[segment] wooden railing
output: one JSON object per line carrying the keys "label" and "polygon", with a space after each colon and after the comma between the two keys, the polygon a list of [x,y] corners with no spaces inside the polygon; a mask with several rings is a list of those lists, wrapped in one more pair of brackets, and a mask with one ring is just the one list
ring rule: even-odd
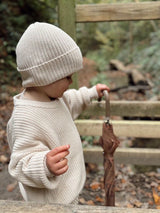
{"label": "wooden railing", "polygon": [[145,20],[149,20],[160,19],[160,2],[143,2],[139,3],[124,3],[104,4],[91,4],[77,5],[76,8],[76,22],[93,22],[114,21],[126,21]]}
{"label": "wooden railing", "polygon": [[[139,138],[139,141],[142,137],[145,144],[145,139],[151,138],[153,139],[160,138],[160,122],[153,119],[159,117],[160,117],[160,102],[158,101],[153,102],[147,101],[111,101],[111,115],[114,115],[124,117],[137,117],[142,119],[145,117],[150,117],[154,120],[111,120],[114,130],[115,134],[120,137],[130,137]],[[160,165],[160,149],[147,148],[117,148],[115,155],[115,161],[119,163],[129,164],[144,165]],[[79,131],[80,135],[87,135],[98,136],[102,135],[102,126],[103,120],[97,120],[79,119],[75,121],[75,122]],[[100,147],[95,147],[93,148],[85,148],[84,150],[85,162],[99,163],[103,163],[102,150]],[[105,105],[104,101],[101,103],[97,102],[93,102],[83,114],[82,116],[105,115]]]}
{"label": "wooden railing", "polygon": [[[75,0],[59,0],[59,24],[61,28],[69,34],[72,38],[76,40],[76,23],[85,22],[124,21],[153,20],[160,19],[160,1],[144,2],[126,3],[104,4],[89,4],[75,5]],[[112,120],[113,127],[117,136],[131,137],[144,138],[160,138],[160,120],[153,120],[160,117],[160,101],[111,101],[111,114],[114,115],[124,117],[138,117],[142,120]],[[116,152],[115,157],[116,162],[123,163],[147,165],[160,165],[160,149],[124,148],[118,148]],[[90,135],[94,136],[96,135],[100,136],[102,132],[102,120],[86,120],[78,120],[75,122],[79,131],[80,135]],[[95,147],[97,148],[84,149],[85,161],[88,162],[102,162],[102,149],[99,147]],[[104,103],[93,102],[86,112],[88,116],[97,113],[97,115],[105,115]],[[146,120],[142,118],[151,116],[152,120]],[[76,84],[73,86],[77,87]]]}

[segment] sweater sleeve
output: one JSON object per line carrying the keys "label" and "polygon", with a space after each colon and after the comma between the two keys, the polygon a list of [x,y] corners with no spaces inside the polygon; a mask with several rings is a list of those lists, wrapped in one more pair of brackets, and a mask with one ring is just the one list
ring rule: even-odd
{"label": "sweater sleeve", "polygon": [[57,187],[59,181],[59,177],[51,176],[50,172],[47,170],[45,161],[46,155],[50,150],[43,140],[42,132],[42,134],[36,131],[34,131],[36,126],[24,120],[22,121],[24,122],[20,121],[14,123],[14,127],[11,133],[9,130],[10,127],[8,123],[7,135],[8,133],[8,139],[10,144],[13,143],[11,157],[9,165],[9,173],[20,182],[30,187],[43,188],[53,189]]}
{"label": "sweater sleeve", "polygon": [[90,104],[92,99],[94,98],[98,98],[98,94],[96,88],[96,86],[89,88],[89,89],[85,87],[81,87],[79,90],[71,89],[65,92],[63,96],[63,99],[69,110],[71,114],[73,119],[76,119],[85,108],[86,106]]}

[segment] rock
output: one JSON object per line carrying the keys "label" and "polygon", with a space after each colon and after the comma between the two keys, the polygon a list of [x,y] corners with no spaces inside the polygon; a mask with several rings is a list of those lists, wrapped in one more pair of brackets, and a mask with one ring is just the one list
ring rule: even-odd
{"label": "rock", "polygon": [[119,90],[117,89],[127,87],[129,86],[129,79],[128,74],[125,73],[121,71],[116,71],[110,72],[112,71],[107,71],[106,74],[109,81],[109,84],[111,91],[115,90]]}
{"label": "rock", "polygon": [[124,65],[121,61],[114,59],[112,59],[109,64],[111,70],[118,70],[124,72],[128,73],[126,72],[128,72],[128,68],[124,66]]}
{"label": "rock", "polygon": [[140,71],[136,69],[132,69],[130,74],[133,85],[148,85],[149,87],[149,84],[145,77],[144,76]]}

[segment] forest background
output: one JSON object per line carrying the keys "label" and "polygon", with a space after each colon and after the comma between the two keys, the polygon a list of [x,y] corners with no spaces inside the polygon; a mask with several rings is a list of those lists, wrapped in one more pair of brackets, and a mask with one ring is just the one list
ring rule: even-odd
{"label": "forest background", "polygon": [[[110,60],[114,58],[122,61],[126,65],[130,63],[138,64],[143,72],[150,72],[154,83],[153,94],[157,95],[160,89],[159,86],[160,77],[159,73],[160,67],[160,20],[150,20],[148,21],[135,21],[113,22],[91,23],[79,23],[76,28],[77,34],[77,42],[81,49],[84,57],[85,56],[95,61],[98,67],[99,77],[101,77],[103,71],[106,70]],[[16,66],[15,47],[20,37],[28,25],[36,21],[53,23],[58,26],[58,13],[57,15],[58,0],[18,0],[14,1],[10,0],[1,0],[0,5],[0,76],[4,76],[0,78],[1,90],[5,89],[5,84],[13,84],[17,85],[17,81],[21,78],[16,70]],[[145,1],[143,0],[80,0],[76,0],[76,4],[93,3],[112,3],[121,2],[125,3],[130,2]]]}

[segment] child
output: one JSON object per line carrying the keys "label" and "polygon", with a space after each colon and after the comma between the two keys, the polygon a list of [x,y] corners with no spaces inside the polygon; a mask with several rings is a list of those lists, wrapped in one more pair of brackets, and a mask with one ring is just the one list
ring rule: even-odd
{"label": "child", "polygon": [[72,82],[72,74],[82,68],[82,56],[79,48],[70,36],[54,25],[36,22],[30,25],[24,33],[18,43],[16,48],[17,64],[17,68],[21,75],[24,91],[14,97],[14,109],[7,126],[7,132],[8,140],[11,151],[11,158],[9,166],[9,173],[18,180],[21,193],[23,197],[26,201],[64,203],[62,204],[76,203],[78,196],[84,185],[85,179],[85,168],[80,137],[73,121],[81,113],[85,106],[90,103],[91,99],[101,97],[103,90],[110,90],[106,85],[99,84],[89,89],[83,87],[78,90],[71,89],[66,91]]}

